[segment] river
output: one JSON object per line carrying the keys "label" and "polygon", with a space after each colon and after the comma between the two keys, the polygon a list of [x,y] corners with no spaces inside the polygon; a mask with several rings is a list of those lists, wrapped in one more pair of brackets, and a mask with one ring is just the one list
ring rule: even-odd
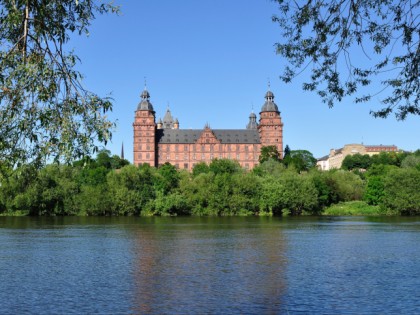
{"label": "river", "polygon": [[348,217],[319,217],[280,218],[262,217],[193,218],[75,217],[41,218],[21,217],[0,217],[0,314],[309,314],[420,314],[420,218]]}

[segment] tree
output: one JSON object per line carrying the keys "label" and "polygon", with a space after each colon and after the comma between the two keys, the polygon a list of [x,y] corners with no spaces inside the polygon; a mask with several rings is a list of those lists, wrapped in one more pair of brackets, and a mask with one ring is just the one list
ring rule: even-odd
{"label": "tree", "polygon": [[240,164],[235,160],[223,159],[217,159],[217,158],[213,160],[212,161],[209,166],[209,170],[213,172],[215,174],[223,174],[227,173],[228,174],[232,174],[237,173],[242,171]]}
{"label": "tree", "polygon": [[96,141],[106,143],[111,137],[111,130],[114,124],[108,120],[105,114],[113,108],[110,98],[99,96],[85,89],[82,84],[82,75],[75,69],[79,59],[73,52],[66,51],[66,45],[69,41],[71,33],[88,34],[88,29],[96,13],[117,12],[119,7],[108,4],[99,4],[94,0],[51,0],[47,1],[21,0],[0,0],[0,157],[0,161],[8,161],[12,166],[27,161],[42,164],[49,157],[59,160],[69,161],[97,150]]}
{"label": "tree", "polygon": [[420,165],[420,156],[412,154],[406,157],[402,160],[401,165],[402,168],[419,167]]}
{"label": "tree", "polygon": [[273,160],[279,161],[280,159],[280,155],[276,147],[277,146],[263,146],[261,149],[260,155],[259,158],[259,162],[262,163],[270,159],[275,159]]}
{"label": "tree", "polygon": [[286,159],[285,157],[284,163],[288,166],[293,166],[298,172],[305,171],[306,171],[316,166],[316,162],[317,162],[316,158],[314,158],[312,153],[306,150],[291,150]]}
{"label": "tree", "polygon": [[404,168],[402,169],[395,169],[389,172],[384,181],[384,193],[382,199],[382,206],[395,213],[406,215],[416,215],[420,214],[420,171],[413,168]]}
{"label": "tree", "polygon": [[[420,37],[418,17],[419,1],[399,0],[400,1],[382,0],[361,1],[355,0],[332,1],[320,0],[306,0],[298,1],[276,0],[279,4],[279,16],[273,16],[273,21],[279,24],[283,41],[276,44],[277,52],[289,62],[280,78],[288,83],[307,68],[311,69],[310,80],[302,85],[304,90],[316,91],[324,103],[331,107],[346,96],[355,95],[355,102],[368,102],[381,91],[384,96],[382,100],[384,108],[370,111],[374,117],[386,117],[393,111],[398,119],[404,120],[408,114],[420,115],[420,72]],[[381,82],[383,86],[377,91],[368,86],[375,82]],[[356,60],[355,55],[366,58]]]}
{"label": "tree", "polygon": [[284,158],[285,158],[290,155],[291,150],[290,149],[289,145],[286,145],[284,152]]}
{"label": "tree", "polygon": [[359,154],[361,153],[357,153],[352,155],[347,155],[343,160],[341,168],[345,170],[364,169],[368,169],[372,163],[370,156],[366,154],[364,155]]}

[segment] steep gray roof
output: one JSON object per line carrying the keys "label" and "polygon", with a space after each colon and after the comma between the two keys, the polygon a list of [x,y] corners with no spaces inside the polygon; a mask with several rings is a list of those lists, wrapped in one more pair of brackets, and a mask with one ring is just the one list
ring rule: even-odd
{"label": "steep gray roof", "polygon": [[[258,130],[251,130],[241,129],[237,130],[233,129],[212,129],[212,131],[218,140],[220,140],[222,144],[244,143],[255,144],[259,144],[260,140]],[[194,143],[198,140],[201,135],[203,131],[202,129],[157,129],[157,139],[158,143],[181,143],[190,144]]]}
{"label": "steep gray roof", "polygon": [[174,120],[172,116],[169,108],[167,108],[167,110],[164,116],[163,121],[163,128],[173,128]]}

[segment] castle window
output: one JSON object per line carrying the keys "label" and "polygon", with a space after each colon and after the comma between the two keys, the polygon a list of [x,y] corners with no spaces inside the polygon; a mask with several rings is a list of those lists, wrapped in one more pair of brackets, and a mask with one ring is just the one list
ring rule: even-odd
{"label": "castle window", "polygon": [[166,160],[169,160],[170,159],[170,155],[167,155],[166,158]]}
{"label": "castle window", "polygon": [[205,154],[202,154],[201,157],[202,160],[205,160]]}
{"label": "castle window", "polygon": [[203,144],[201,147],[201,151],[204,152],[205,150],[205,146]]}
{"label": "castle window", "polygon": [[236,157],[237,160],[241,159],[240,158],[240,154],[237,154]]}
{"label": "castle window", "polygon": [[140,152],[138,155],[138,159],[142,159],[142,154]]}
{"label": "castle window", "polygon": [[168,153],[170,149],[169,146],[170,145],[166,146],[166,150]]}
{"label": "castle window", "polygon": [[142,146],[141,143],[138,147],[139,150],[142,150]]}
{"label": "castle window", "polygon": [[175,160],[178,160],[178,155],[175,155]]}
{"label": "castle window", "polygon": [[247,162],[245,165],[246,170],[247,169],[249,169],[249,164]]}
{"label": "castle window", "polygon": [[150,145],[147,145],[146,149],[149,150],[150,150]]}
{"label": "castle window", "polygon": [[150,154],[148,152],[146,155],[146,159],[150,159]]}
{"label": "castle window", "polygon": [[[178,152],[178,145],[176,145],[175,148],[175,152]],[[178,139],[177,140],[178,142]]]}
{"label": "castle window", "polygon": [[206,139],[206,143],[210,143],[210,140],[208,139]]}
{"label": "castle window", "polygon": [[186,145],[184,145],[184,151],[188,151],[188,146]]}
{"label": "castle window", "polygon": [[196,154],[193,154],[193,159],[196,160]]}
{"label": "castle window", "polygon": [[188,160],[188,155],[184,155],[184,160]]}
{"label": "castle window", "polygon": [[212,159],[213,161],[214,156],[212,153],[210,156],[211,161]]}
{"label": "castle window", "polygon": [[188,163],[184,163],[184,169],[188,169]]}
{"label": "castle window", "polygon": [[223,157],[223,155],[221,154],[219,154],[219,158],[222,159]]}

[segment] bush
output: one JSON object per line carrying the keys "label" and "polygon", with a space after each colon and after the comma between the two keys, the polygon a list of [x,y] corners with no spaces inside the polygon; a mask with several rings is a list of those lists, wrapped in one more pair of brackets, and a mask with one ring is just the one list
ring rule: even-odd
{"label": "bush", "polygon": [[385,177],[384,184],[384,195],[381,204],[385,209],[395,214],[412,215],[416,215],[420,214],[420,171],[412,168],[405,169],[396,169],[392,171]]}

